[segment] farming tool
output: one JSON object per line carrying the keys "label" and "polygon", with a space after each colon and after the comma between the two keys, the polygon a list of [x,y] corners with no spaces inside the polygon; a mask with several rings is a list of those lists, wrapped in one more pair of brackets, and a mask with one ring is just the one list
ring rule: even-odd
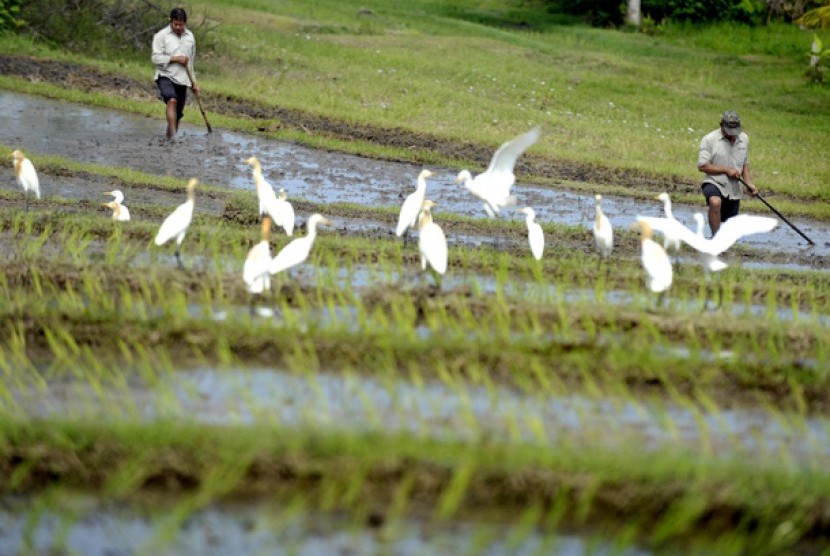
{"label": "farming tool", "polygon": [[[212,133],[212,128],[207,118],[206,113],[204,109],[198,92],[194,91],[194,94],[196,98],[198,105],[207,127],[208,133]],[[190,69],[187,65],[184,65],[191,83],[191,84],[195,82],[192,73]]]}
{"label": "farming tool", "polygon": [[[771,210],[795,231],[807,241],[811,245],[815,245],[815,242],[808,237],[804,233],[785,217],[769,203],[762,197],[760,193],[753,195],[760,200]],[[738,177],[739,181],[748,188],[748,185],[742,178]]]}

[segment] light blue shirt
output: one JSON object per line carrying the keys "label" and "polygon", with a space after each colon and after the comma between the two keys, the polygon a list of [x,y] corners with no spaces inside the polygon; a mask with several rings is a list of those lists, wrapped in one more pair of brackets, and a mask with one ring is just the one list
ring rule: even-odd
{"label": "light blue shirt", "polygon": [[186,28],[180,37],[168,25],[153,36],[151,61],[156,65],[154,81],[161,76],[169,78],[175,83],[187,86],[192,86],[185,67],[178,63],[170,63],[171,56],[187,56],[189,60],[188,66],[194,75],[193,62],[195,55],[195,36]]}
{"label": "light blue shirt", "polygon": [[[730,167],[742,171],[744,165],[749,163],[748,154],[749,138],[745,132],[741,132],[734,144],[724,137],[720,128],[704,136],[701,142],[698,159],[698,167],[708,163],[718,166]],[[702,184],[710,183],[715,184],[725,198],[736,199],[743,199],[742,183],[738,180],[729,178],[726,174],[718,174],[714,175],[706,174]]]}

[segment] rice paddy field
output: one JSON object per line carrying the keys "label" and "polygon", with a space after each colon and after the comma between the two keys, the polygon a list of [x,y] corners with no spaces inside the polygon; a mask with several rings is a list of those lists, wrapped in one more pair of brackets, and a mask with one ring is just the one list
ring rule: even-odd
{"label": "rice paddy field", "polygon": [[[674,280],[662,306],[645,287],[638,236],[628,228],[638,214],[661,215],[656,193],[671,190],[676,216],[688,226],[701,207],[696,181],[668,163],[654,174],[642,170],[646,156],[608,165],[556,155],[557,134],[578,132],[559,120],[519,162],[515,192],[520,206],[534,206],[547,243],[541,262],[530,256],[524,216],[509,209],[500,219],[487,219],[479,202],[453,180],[463,166],[482,171],[495,145],[539,120],[501,127],[491,122],[482,141],[456,135],[457,120],[433,136],[417,120],[429,119],[430,103],[409,122],[415,130],[344,118],[347,131],[333,132],[333,116],[321,101],[312,109],[286,97],[298,120],[261,121],[233,111],[241,96],[210,102],[210,86],[225,87],[225,77],[208,69],[202,85],[214,131],[208,135],[192,105],[175,143],[165,144],[161,106],[143,84],[125,106],[110,106],[85,84],[101,78],[95,61],[66,59],[60,52],[12,53],[6,38],[0,56],[7,73],[0,78],[0,148],[23,148],[38,168],[43,196],[27,210],[10,166],[0,185],[0,324],[0,554],[444,554],[487,555],[830,554],[830,457],[828,221],[820,208],[801,208],[811,194],[826,204],[826,179],[808,193],[796,188],[769,198],[817,243],[810,247],[782,221],[773,232],[744,238],[723,256],[730,266],[707,282],[696,253],[686,247],[674,258]],[[259,237],[259,218],[248,156],[258,156],[267,180],[286,189],[299,219],[294,237],[305,236],[310,215],[324,214],[334,225],[321,227],[307,262],[272,278],[272,292],[252,296],[242,281],[242,264]],[[334,24],[333,7],[265,7],[232,4],[222,15],[232,29],[257,12],[253,27],[302,25],[321,48],[398,36],[384,24],[398,12],[381,2],[365,8],[381,15],[354,32]],[[440,284],[421,269],[417,240],[406,244],[393,233],[400,206],[424,166],[433,171],[426,195],[438,202],[432,214],[449,239],[449,269]],[[439,34],[492,47],[524,48],[552,32],[497,29],[467,20],[455,27],[444,18]],[[198,177],[194,219],[181,247],[184,268],[178,268],[172,246],[152,243],[163,219],[184,200],[189,177]],[[591,233],[597,192],[615,229],[615,249],[609,263],[599,263]],[[116,223],[101,204],[110,190],[122,189],[133,219]],[[815,157],[799,175],[805,183],[826,177],[826,160]],[[269,244],[273,255],[292,239],[275,229]],[[423,139],[409,154],[392,138]],[[769,215],[758,201],[746,201],[742,212]],[[828,132],[826,119],[809,130],[821,142]],[[282,58],[299,54],[291,39]],[[719,288],[724,292],[721,307],[710,299]],[[757,175],[779,180],[763,165]],[[122,77],[135,79],[128,59]],[[434,19],[431,3],[416,4]],[[374,147],[364,131],[378,130]],[[671,48],[692,48],[675,38]]]}

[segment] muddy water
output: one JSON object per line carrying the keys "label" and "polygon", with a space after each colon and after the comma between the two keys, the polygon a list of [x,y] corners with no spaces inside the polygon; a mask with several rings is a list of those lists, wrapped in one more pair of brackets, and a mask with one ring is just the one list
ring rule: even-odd
{"label": "muddy water", "polygon": [[[0,142],[42,155],[54,155],[97,164],[128,167],[154,174],[185,178],[195,176],[208,183],[240,189],[253,189],[249,168],[241,161],[251,155],[260,157],[266,178],[278,187],[284,187],[291,197],[322,203],[343,201],[372,206],[399,206],[404,196],[414,189],[415,179],[421,167],[416,165],[374,160],[357,156],[311,149],[303,146],[218,130],[208,135],[201,126],[183,124],[178,142],[166,146],[162,140],[164,124],[159,109],[159,118],[149,118],[103,109],[0,91]],[[520,206],[534,206],[540,222],[552,221],[577,226],[589,226],[593,215],[593,199],[588,195],[524,184],[520,175],[515,191]],[[804,252],[816,257],[830,255],[830,224],[800,219],[790,219],[819,245],[809,249],[803,239],[783,223],[773,233],[743,239],[742,243],[778,253]],[[484,217],[482,206],[464,188],[453,183],[458,168],[431,168],[439,174],[428,182],[428,195],[438,201],[440,211]],[[606,195],[604,208],[615,227],[627,227],[637,214],[660,215],[662,209],[658,202],[648,203]],[[44,175],[41,186],[46,195],[68,196],[61,178]],[[675,217],[691,226],[693,213],[701,210],[702,206],[675,205]],[[757,201],[747,201],[744,211],[749,213],[768,214],[768,210]],[[1,186],[10,189],[17,188],[9,171]],[[519,219],[522,215],[509,210],[505,217]],[[68,194],[87,195],[76,188]]]}
{"label": "muddy water", "polygon": [[534,531],[519,531],[489,523],[461,522],[438,524],[411,519],[396,521],[393,527],[379,528],[356,524],[345,515],[319,513],[262,502],[239,504],[216,504],[179,518],[168,500],[154,506],[107,502],[88,497],[63,495],[40,511],[30,498],[0,498],[0,554],[21,554],[27,549],[33,554],[82,554],[86,556],[107,556],[141,554],[193,556],[267,554],[271,555],[326,556],[355,554],[404,556],[454,554],[497,556],[509,554],[556,554],[560,556],[645,556],[652,553],[636,548],[628,548],[596,538],[567,535],[541,535]]}
{"label": "muddy water", "polygon": [[6,415],[18,417],[59,417],[68,419],[187,420],[211,424],[271,424],[289,427],[307,427],[360,432],[371,431],[404,432],[446,440],[476,441],[485,439],[546,445],[562,441],[619,449],[635,445],[648,449],[705,453],[724,459],[751,456],[776,468],[784,464],[811,465],[830,462],[830,419],[822,417],[809,418],[753,409],[702,411],[673,404],[640,403],[632,399],[536,396],[504,388],[426,381],[422,386],[390,377],[384,379],[348,374],[322,373],[300,374],[271,369],[230,369],[200,368],[162,374],[151,387],[128,373],[122,384],[98,388],[73,378],[49,381],[43,385],[9,387],[11,397],[2,404]]}

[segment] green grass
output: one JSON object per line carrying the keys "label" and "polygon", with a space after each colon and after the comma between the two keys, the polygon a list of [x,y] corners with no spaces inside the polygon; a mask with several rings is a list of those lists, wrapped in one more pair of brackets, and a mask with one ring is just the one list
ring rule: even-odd
{"label": "green grass", "polygon": [[[795,196],[795,203],[808,204],[828,197],[828,88],[809,85],[803,77],[811,34],[790,25],[775,24],[768,27],[718,26],[699,28],[669,26],[656,36],[576,26],[553,25],[547,16],[529,19],[534,12],[518,5],[454,2],[298,2],[206,2],[193,5],[190,13],[207,15],[219,26],[207,35],[197,63],[205,96],[231,95],[342,120],[389,128],[395,127],[493,146],[535,124],[542,124],[547,133],[532,151],[555,159],[624,168],[659,175],[675,175],[697,181],[696,158],[700,137],[716,126],[722,109],[738,109],[752,138],[751,157],[754,175],[762,190]],[[7,36],[0,41],[0,51],[73,60],[147,80],[152,69],[145,57],[125,54],[102,60],[55,51]],[[92,97],[88,100],[147,113],[159,113],[158,105]],[[481,24],[503,18],[530,21],[531,31]],[[250,129],[250,123],[214,118],[215,125]],[[359,15],[360,7],[372,9],[372,15]],[[3,86],[18,88],[14,80],[4,80]],[[821,218],[830,218],[830,211],[816,211]]]}

